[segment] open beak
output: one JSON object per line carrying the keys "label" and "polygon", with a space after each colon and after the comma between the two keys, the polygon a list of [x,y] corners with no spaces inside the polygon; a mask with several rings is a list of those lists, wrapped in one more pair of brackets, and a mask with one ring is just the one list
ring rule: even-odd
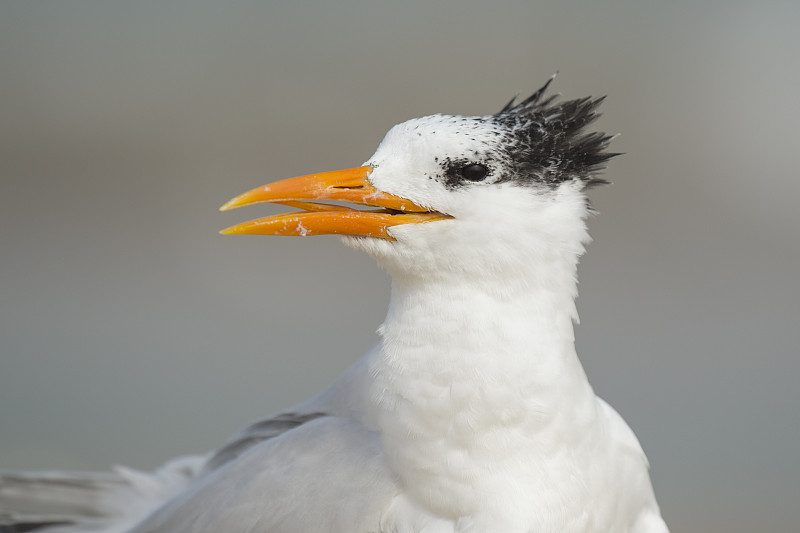
{"label": "open beak", "polygon": [[[377,190],[367,180],[372,169],[371,165],[356,168],[296,177],[261,186],[234,198],[222,206],[219,210],[224,211],[252,204],[265,202],[281,204],[304,210],[299,212],[282,214],[261,218],[233,226],[220,232],[226,234],[291,235],[298,236],[332,234],[368,236],[394,240],[387,231],[392,226],[446,219],[451,217],[419,206],[406,199]],[[347,207],[316,202],[310,200],[324,200],[343,201],[382,209],[363,211]]]}

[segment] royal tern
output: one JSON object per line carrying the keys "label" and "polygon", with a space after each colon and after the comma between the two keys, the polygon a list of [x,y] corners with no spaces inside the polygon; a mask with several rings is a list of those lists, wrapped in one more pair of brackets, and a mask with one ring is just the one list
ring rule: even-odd
{"label": "royal tern", "polygon": [[[586,130],[603,98],[562,101],[544,94],[551,80],[527,99],[487,116],[426,116],[392,127],[372,157],[360,167],[293,178],[254,189],[226,203],[222,210],[267,201],[301,210],[242,223],[221,233],[287,235],[342,234],[344,242],[375,257],[392,277],[391,303],[376,346],[317,397],[249,427],[211,455],[180,458],[149,474],[119,467],[111,474],[89,474],[6,472],[0,478],[0,531],[143,533],[667,533],[653,493],[647,461],[633,432],[613,409],[594,394],[574,349],[576,266],[586,244],[587,189],[604,181],[597,174],[612,155],[606,151],[611,136]],[[361,211],[319,200],[346,202],[371,207]]]}

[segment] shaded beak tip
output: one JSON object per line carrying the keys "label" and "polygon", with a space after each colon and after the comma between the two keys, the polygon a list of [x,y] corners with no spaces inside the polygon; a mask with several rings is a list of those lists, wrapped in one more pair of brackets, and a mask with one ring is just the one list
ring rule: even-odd
{"label": "shaded beak tip", "polygon": [[219,207],[219,211],[223,212],[231,210],[237,207],[238,207],[237,202],[238,197],[236,197],[226,202],[226,203]]}

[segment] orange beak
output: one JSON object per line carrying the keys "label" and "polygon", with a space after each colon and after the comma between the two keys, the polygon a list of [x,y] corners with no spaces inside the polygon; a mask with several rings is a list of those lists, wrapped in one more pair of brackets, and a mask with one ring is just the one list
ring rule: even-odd
{"label": "orange beak", "polygon": [[[233,226],[220,232],[226,234],[290,235],[297,236],[332,234],[368,236],[394,240],[387,231],[392,226],[446,219],[451,217],[419,206],[406,199],[377,190],[367,180],[373,167],[363,166],[356,168],[296,177],[261,186],[234,198],[222,206],[219,210],[224,211],[256,203],[268,202],[286,205],[304,210],[300,212],[281,214],[254,220]],[[379,210],[361,211],[347,207],[316,202],[308,200],[333,200],[384,208]]]}

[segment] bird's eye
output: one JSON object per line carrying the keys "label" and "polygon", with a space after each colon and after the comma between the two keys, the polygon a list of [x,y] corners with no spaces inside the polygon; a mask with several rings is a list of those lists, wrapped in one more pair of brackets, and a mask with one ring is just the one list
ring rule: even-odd
{"label": "bird's eye", "polygon": [[488,173],[488,169],[484,166],[480,164],[473,164],[466,166],[461,169],[461,174],[464,179],[475,182],[481,181],[486,178]]}

